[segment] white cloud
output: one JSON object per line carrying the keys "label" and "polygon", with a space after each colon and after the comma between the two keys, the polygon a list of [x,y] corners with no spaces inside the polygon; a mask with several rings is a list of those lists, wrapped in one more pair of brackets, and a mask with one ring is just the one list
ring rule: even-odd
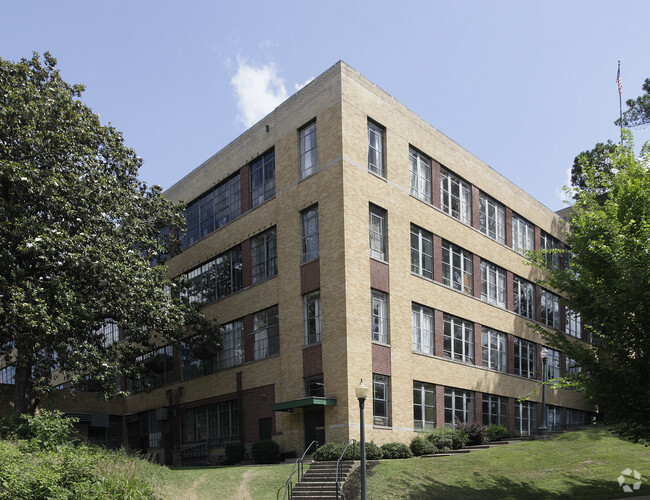
{"label": "white cloud", "polygon": [[571,186],[571,178],[572,168],[568,168],[566,171],[566,183],[563,187],[556,189],[556,195],[561,201],[565,205],[574,203],[573,202],[571,195],[566,188]]}
{"label": "white cloud", "polygon": [[238,102],[239,114],[238,118],[248,128],[254,124],[285,100],[288,96],[283,79],[278,76],[277,70],[273,63],[258,66],[250,65],[244,60],[239,59],[237,71],[231,80]]}
{"label": "white cloud", "polygon": [[314,77],[311,77],[303,83],[302,84],[296,83],[294,85],[296,91],[298,91],[300,90],[310,83],[314,80]]}

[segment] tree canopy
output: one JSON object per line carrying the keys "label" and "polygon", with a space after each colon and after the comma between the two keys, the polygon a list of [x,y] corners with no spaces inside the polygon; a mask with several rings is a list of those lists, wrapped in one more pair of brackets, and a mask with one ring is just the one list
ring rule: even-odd
{"label": "tree canopy", "polygon": [[[650,78],[646,78],[646,79],[642,86],[644,93],[635,99],[628,99],[626,102],[628,109],[624,111],[622,118],[622,125],[626,127],[638,127],[650,124]],[[620,118],[615,123],[621,126],[621,120]]]}
{"label": "tree canopy", "polygon": [[[0,60],[0,362],[15,364],[15,412],[32,412],[39,398],[51,390],[52,370],[61,371],[73,384],[91,377],[107,396],[115,391],[116,375],[135,376],[142,368],[135,358],[166,342],[174,341],[195,325],[202,331],[217,331],[216,322],[207,321],[197,310],[181,301],[162,264],[152,265],[174,249],[175,233],[164,228],[184,228],[183,206],[166,201],[159,186],[149,187],[136,177],[142,161],[124,142],[120,131],[100,123],[99,116],[79,100],[84,87],[65,83],[56,67],[56,60],[47,52],[42,59],[35,53],[31,59],[14,62]],[[102,327],[115,323],[124,331],[129,341],[116,343],[107,338]]]}
{"label": "tree canopy", "polygon": [[569,218],[570,231],[567,235],[567,243],[570,249],[570,265],[565,268],[552,268],[542,251],[536,255],[535,263],[548,272],[543,284],[560,292],[567,307],[580,315],[583,326],[592,335],[593,343],[585,343],[559,331],[549,332],[539,328],[548,341],[578,363],[582,371],[567,378],[564,382],[576,385],[592,399],[607,420],[618,423],[624,434],[636,439],[648,439],[650,432],[650,288],[650,147],[647,143],[638,158],[635,154],[631,134],[626,132],[624,144],[608,154],[612,175],[602,176],[595,165],[585,166],[585,186],[576,188],[576,201]]}

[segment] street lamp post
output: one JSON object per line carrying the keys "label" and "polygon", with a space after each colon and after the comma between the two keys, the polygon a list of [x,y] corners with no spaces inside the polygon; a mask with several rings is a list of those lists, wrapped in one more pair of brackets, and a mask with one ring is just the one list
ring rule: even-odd
{"label": "street lamp post", "polygon": [[547,424],[546,390],[547,372],[548,349],[543,348],[541,352],[542,363],[543,367],[542,382],[542,423],[538,431],[541,436],[546,436],[548,431]]}
{"label": "street lamp post", "polygon": [[361,463],[361,500],[367,500],[366,479],[366,464],[365,441],[364,407],[365,401],[369,393],[369,388],[361,380],[359,384],[355,389],[356,396],[359,402],[360,414],[360,441]]}

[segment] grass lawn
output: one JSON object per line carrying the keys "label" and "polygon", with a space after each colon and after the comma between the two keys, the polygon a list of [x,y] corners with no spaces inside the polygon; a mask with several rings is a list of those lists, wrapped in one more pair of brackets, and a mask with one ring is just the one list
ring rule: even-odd
{"label": "grass lawn", "polygon": [[[483,500],[494,499],[531,499],[562,498],[598,500],[650,494],[650,447],[624,441],[602,428],[561,434],[547,440],[525,441],[465,454],[443,457],[380,461],[368,479],[368,499],[430,499],[434,498],[455,499],[479,498]],[[633,493],[625,493],[616,480],[626,468],[637,470],[643,476],[641,489]]]}
{"label": "grass lawn", "polygon": [[[449,457],[417,458],[398,460],[381,460],[368,474],[368,498],[377,500],[404,499],[541,499],[586,499],[593,500],[632,497],[638,495],[650,495],[650,448],[622,440],[601,428],[558,435],[548,440],[526,441]],[[205,467],[169,469],[166,473],[165,498],[189,500],[216,499],[258,500],[275,499],[278,489],[283,485],[291,471],[292,464],[263,466]],[[641,489],[633,493],[624,493],[616,480],[625,468],[637,470],[643,476]]]}

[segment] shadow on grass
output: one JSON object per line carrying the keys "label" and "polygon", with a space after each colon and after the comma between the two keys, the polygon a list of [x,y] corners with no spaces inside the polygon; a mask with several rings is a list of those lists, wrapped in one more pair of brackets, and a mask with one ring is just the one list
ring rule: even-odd
{"label": "shadow on grass", "polygon": [[587,499],[591,500],[619,498],[624,496],[631,498],[638,495],[647,494],[647,490],[628,494],[624,493],[615,479],[611,480],[591,480],[569,475],[565,476],[565,485],[561,486],[555,483],[553,489],[547,489],[537,483],[522,481],[518,481],[503,477],[483,476],[475,473],[471,485],[465,484],[451,485],[440,482],[432,478],[417,478],[413,475],[409,475],[403,480],[395,480],[395,490],[399,492],[400,484],[404,488],[402,496],[396,497],[412,500],[437,499],[479,499],[483,500],[494,499],[504,500],[509,499]]}

